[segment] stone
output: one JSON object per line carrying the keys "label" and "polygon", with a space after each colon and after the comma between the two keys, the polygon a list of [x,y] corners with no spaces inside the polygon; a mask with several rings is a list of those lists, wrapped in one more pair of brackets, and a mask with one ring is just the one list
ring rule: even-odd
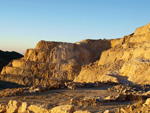
{"label": "stone", "polygon": [[110,111],[108,110],[106,110],[102,113],[110,113]]}
{"label": "stone", "polygon": [[126,95],[122,94],[120,94],[115,97],[116,99],[114,100],[118,101],[121,101],[122,102],[126,100]]}
{"label": "stone", "polygon": [[21,104],[21,103],[15,100],[10,100],[6,109],[7,109],[6,112],[9,113],[13,113],[17,112],[18,109]]}
{"label": "stone", "polygon": [[105,97],[104,101],[108,102],[113,101],[117,98],[113,96],[108,96],[106,97]]}
{"label": "stone", "polygon": [[[94,101],[96,98],[92,96],[87,96],[82,99],[85,101]],[[100,100],[101,100],[101,99],[100,98]]]}
{"label": "stone", "polygon": [[76,100],[73,98],[70,99],[70,104],[74,104],[72,103]]}
{"label": "stone", "polygon": [[27,109],[30,111],[34,112],[35,113],[50,113],[50,111],[42,107],[34,105],[30,105]]}
{"label": "stone", "polygon": [[101,97],[97,97],[96,100],[98,102],[104,102],[104,99]]}
{"label": "stone", "polygon": [[6,111],[6,104],[0,104],[0,113],[5,113]]}
{"label": "stone", "polygon": [[26,102],[22,102],[21,108],[21,112],[23,113],[27,111],[28,104]]}
{"label": "stone", "polygon": [[120,111],[124,113],[128,113],[128,111],[127,111],[123,108],[121,108]]}
{"label": "stone", "polygon": [[134,60],[130,60],[130,61],[125,63],[122,67],[120,71],[120,72],[122,76],[128,76],[128,80],[134,82],[134,83],[145,84],[149,84],[150,77],[149,79],[150,70],[149,65],[150,67],[150,61],[138,59],[132,59]]}
{"label": "stone", "polygon": [[90,83],[94,83],[98,81],[100,82],[104,82],[108,83],[112,82],[113,83],[117,83],[115,84],[119,83],[118,79],[114,76],[110,73],[112,72],[109,72],[102,74],[103,69],[102,72],[99,68],[98,66],[96,69],[96,65],[94,68],[90,67],[88,68],[86,67],[82,67],[82,68],[78,76],[76,78],[75,76],[74,82],[78,82],[83,83],[83,82]]}
{"label": "stone", "polygon": [[86,110],[87,111],[85,111],[79,110],[72,113],[92,113]]}
{"label": "stone", "polygon": [[68,89],[75,89],[76,87],[76,85],[74,84],[70,85],[68,85]]}
{"label": "stone", "polygon": [[149,96],[150,95],[150,91],[148,91],[145,93],[144,94]]}
{"label": "stone", "polygon": [[148,98],[144,104],[149,106],[150,104],[150,98]]}
{"label": "stone", "polygon": [[58,106],[51,109],[51,113],[72,113],[76,110],[74,110],[74,106],[70,105],[60,105],[62,106]]}

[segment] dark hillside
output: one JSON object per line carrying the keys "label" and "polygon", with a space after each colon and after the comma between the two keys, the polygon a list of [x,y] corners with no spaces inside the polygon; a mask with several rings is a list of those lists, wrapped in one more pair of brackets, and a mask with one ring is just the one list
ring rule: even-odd
{"label": "dark hillside", "polygon": [[24,56],[18,53],[13,51],[14,52],[10,52],[6,51],[6,52],[0,50],[0,72],[4,66],[8,64],[11,60],[15,59],[19,59],[20,58]]}

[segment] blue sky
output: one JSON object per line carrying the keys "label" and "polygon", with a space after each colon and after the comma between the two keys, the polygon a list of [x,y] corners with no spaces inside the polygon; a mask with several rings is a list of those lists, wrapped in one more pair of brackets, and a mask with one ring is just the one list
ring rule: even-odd
{"label": "blue sky", "polygon": [[0,0],[0,49],[2,50],[17,51],[23,54],[27,48],[34,48],[39,40],[55,41],[76,42],[80,41],[84,39],[101,39],[105,38],[108,39],[117,38],[121,38],[125,35],[127,35],[134,32],[136,28],[145,25],[149,23],[150,19],[150,0]]}

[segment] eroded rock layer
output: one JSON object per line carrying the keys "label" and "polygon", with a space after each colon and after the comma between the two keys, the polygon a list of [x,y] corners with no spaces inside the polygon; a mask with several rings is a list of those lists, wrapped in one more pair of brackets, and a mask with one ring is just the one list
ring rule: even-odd
{"label": "eroded rock layer", "polygon": [[57,81],[71,81],[83,83],[96,82],[108,82],[128,84],[134,84],[132,83],[141,84],[150,84],[150,68],[149,70],[150,62],[150,23],[142,27],[137,28],[135,32],[131,34],[120,39],[106,40],[84,40],[80,42],[76,43],[51,42],[44,41],[40,41],[34,49],[28,49],[25,54],[23,58],[16,60],[14,60],[4,67],[1,73],[1,80],[9,81],[12,82],[24,85],[30,85],[49,84],[52,80]]}
{"label": "eroded rock layer", "polygon": [[127,83],[145,84],[149,84],[150,82],[150,71],[149,67],[150,59],[150,23],[145,26],[137,28],[135,32],[135,33],[132,34],[124,37],[120,39],[117,39],[111,40],[111,47],[110,49],[103,52],[99,60],[91,66],[82,67],[82,68],[79,74],[74,80],[76,82],[87,82],[106,81],[119,82],[129,84]]}
{"label": "eroded rock layer", "polygon": [[83,40],[83,41],[76,43],[70,43],[56,42],[40,41],[35,48],[36,49],[30,49],[26,50],[26,52],[23,58],[16,60],[11,61],[8,65],[4,67],[1,73],[1,80],[8,81],[24,85],[32,86],[30,85],[48,84],[52,81],[50,80],[59,81],[64,81],[73,80],[75,76],[79,74],[82,65],[87,65],[96,61],[100,56],[102,52],[103,51],[108,49],[112,46],[111,45],[109,40]]}

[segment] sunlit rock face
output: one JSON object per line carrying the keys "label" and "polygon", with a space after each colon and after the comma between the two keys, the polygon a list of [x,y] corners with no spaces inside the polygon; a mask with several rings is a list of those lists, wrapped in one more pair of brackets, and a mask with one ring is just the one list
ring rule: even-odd
{"label": "sunlit rock face", "polygon": [[102,52],[103,51],[108,49],[111,47],[110,40],[83,40],[83,41],[76,43],[53,42],[47,41],[40,41],[34,49],[27,49],[23,58],[11,61],[8,65],[4,67],[1,73],[1,80],[9,81],[12,82],[24,85],[28,85],[28,86],[32,85],[47,84],[52,80],[59,81],[64,81],[73,80],[75,76],[79,74],[82,65],[87,65],[96,61],[100,56]]}
{"label": "sunlit rock face", "polygon": [[[126,83],[146,84],[150,84],[150,73],[149,69],[150,55],[150,23],[142,27],[137,28],[133,34],[124,37],[120,39],[115,39],[111,40],[111,48],[107,50],[102,52],[100,59],[91,66],[91,64],[87,66],[82,67],[80,72],[78,76],[73,80],[76,82],[89,82],[104,81],[108,81]],[[114,77],[111,79],[110,81],[110,77]],[[116,79],[113,78],[115,77]]]}
{"label": "sunlit rock face", "polygon": [[82,82],[80,83],[87,82],[85,83],[94,82],[108,82],[128,84],[134,84],[132,83],[141,84],[150,84],[150,73],[149,69],[150,61],[150,23],[142,27],[137,28],[134,33],[119,39],[107,40],[84,40],[80,42],[74,43],[56,42],[40,41],[34,49],[28,49],[25,54],[23,58],[16,60],[11,61],[8,65],[4,67],[1,73],[1,80],[3,80],[30,86],[30,85],[49,84],[52,80],[57,81],[67,81]]}

